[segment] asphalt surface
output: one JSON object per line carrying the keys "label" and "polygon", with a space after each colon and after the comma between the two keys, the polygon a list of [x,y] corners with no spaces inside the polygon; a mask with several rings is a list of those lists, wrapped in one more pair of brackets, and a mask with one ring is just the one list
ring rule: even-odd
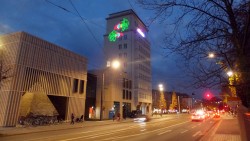
{"label": "asphalt surface", "polygon": [[151,140],[156,141],[169,141],[167,140],[176,141],[194,141],[199,140],[211,130],[217,123],[218,125],[218,120],[211,119],[201,122],[192,122],[190,119],[190,115],[184,115],[180,116],[174,116],[170,118],[161,118],[153,119],[148,122],[133,122],[132,120],[128,122],[120,124],[116,122],[109,124],[97,126],[83,126],[79,128],[70,128],[70,127],[75,125],[69,125],[69,128],[64,130],[55,130],[33,133],[14,135],[8,136],[4,136],[0,138],[1,141],[63,141],[91,141],[95,140],[102,141],[109,141],[113,140],[124,141],[147,141]]}

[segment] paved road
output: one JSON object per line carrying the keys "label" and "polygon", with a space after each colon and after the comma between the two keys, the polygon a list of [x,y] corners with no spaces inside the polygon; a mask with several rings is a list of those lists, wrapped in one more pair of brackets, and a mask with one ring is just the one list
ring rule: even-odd
{"label": "paved road", "polygon": [[184,115],[179,117],[177,116],[173,118],[164,118],[154,119],[149,122],[144,123],[140,123],[130,122],[119,124],[112,124],[100,126],[86,127],[74,129],[69,129],[65,130],[44,132],[9,136],[1,137],[1,141],[45,141],[43,140],[50,141],[94,141],[92,140],[105,141],[115,140],[122,141],[168,141],[166,140],[175,141],[195,141],[201,139],[204,135],[208,133],[210,129],[218,123],[218,121],[211,119],[209,119],[203,122],[190,122],[190,115]]}

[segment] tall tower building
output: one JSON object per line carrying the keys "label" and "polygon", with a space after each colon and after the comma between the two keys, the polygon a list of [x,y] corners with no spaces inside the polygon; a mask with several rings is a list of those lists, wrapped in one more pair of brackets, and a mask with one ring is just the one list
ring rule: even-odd
{"label": "tall tower building", "polygon": [[130,9],[131,10],[127,10],[111,14],[106,18],[107,22],[106,33],[104,36],[104,52],[106,61],[117,59],[120,61],[121,65],[120,71],[132,80],[132,95],[131,110],[141,110],[143,114],[148,114],[151,112],[152,102],[152,95],[151,72],[151,68],[150,43],[147,36],[148,30],[146,26],[143,22],[134,11]]}

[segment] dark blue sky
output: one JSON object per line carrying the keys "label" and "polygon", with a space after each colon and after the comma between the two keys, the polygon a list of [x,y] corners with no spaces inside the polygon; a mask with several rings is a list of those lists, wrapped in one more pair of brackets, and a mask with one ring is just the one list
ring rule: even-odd
{"label": "dark blue sky", "polygon": [[[23,31],[27,32],[72,51],[88,58],[88,69],[99,68],[103,67],[103,54],[102,50],[103,46],[103,36],[106,30],[106,22],[105,18],[111,13],[122,11],[122,10],[133,9],[144,22],[147,26],[151,22],[150,18],[152,18],[154,13],[141,8],[132,0],[72,0],[72,1],[82,17],[85,19],[85,23],[78,17],[71,13],[54,6],[50,3],[46,2],[46,0],[1,0],[0,3],[1,6],[0,11],[0,34],[1,34],[19,31]],[[148,34],[151,44],[151,58],[152,70],[153,88],[157,88],[158,83],[163,83],[166,90],[169,91],[174,90],[180,92],[185,92],[190,94],[194,91],[198,96],[201,91],[196,91],[191,87],[187,88],[186,86],[190,83],[190,79],[186,78],[184,68],[180,69],[181,63],[175,55],[164,57],[164,49],[162,49],[162,44],[164,32],[168,32],[168,28],[156,21],[155,21],[150,25]],[[61,6],[72,12],[77,13],[68,0],[50,0],[51,2]],[[91,30],[97,40],[95,40],[87,28],[86,24]]]}

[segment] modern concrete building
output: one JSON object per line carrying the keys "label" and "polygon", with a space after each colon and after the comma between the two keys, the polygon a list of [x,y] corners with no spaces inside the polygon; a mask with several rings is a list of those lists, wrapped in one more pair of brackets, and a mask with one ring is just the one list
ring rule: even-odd
{"label": "modern concrete building", "polygon": [[[9,77],[3,81],[1,81],[0,96],[0,126],[15,126],[17,123],[20,116],[20,105],[24,102],[23,97],[26,95],[31,95],[30,99],[34,98],[35,95],[44,94],[48,97],[50,102],[52,103],[60,117],[69,121],[71,113],[74,113],[76,117],[81,116],[85,112],[85,107],[87,72],[87,60],[86,58],[53,44],[24,32],[18,32],[0,36],[1,67],[1,76],[4,70],[9,69]],[[29,105],[32,106],[36,106],[38,111],[39,110],[47,111],[46,107],[52,107],[42,103],[39,105]],[[22,111],[32,112],[26,109]],[[27,105],[27,101],[23,105]],[[42,97],[46,99],[43,95]]]}
{"label": "modern concrete building", "polygon": [[[111,82],[111,80],[118,81],[113,83],[118,86],[117,87],[113,86],[116,91],[109,91],[111,88],[107,87],[108,92],[105,91],[104,105],[106,102],[108,110],[104,112],[104,118],[108,118],[109,110],[113,107],[119,107],[119,112],[124,111],[124,109],[129,112],[132,110],[141,110],[143,114],[150,114],[151,110],[152,98],[151,69],[150,43],[147,36],[148,30],[146,26],[138,16],[133,10],[127,10],[111,14],[106,18],[107,22],[106,34],[104,36],[104,52],[106,61],[111,61],[118,58],[121,63],[121,66],[118,72],[111,69],[105,72],[105,82]],[[100,93],[97,93],[97,109],[98,107],[98,102],[101,103],[98,99]],[[129,87],[122,87],[127,82]],[[125,105],[129,106],[127,108],[121,108]],[[119,73],[116,76],[115,73]],[[106,97],[109,93],[110,95]],[[120,89],[118,89],[119,85]]]}

